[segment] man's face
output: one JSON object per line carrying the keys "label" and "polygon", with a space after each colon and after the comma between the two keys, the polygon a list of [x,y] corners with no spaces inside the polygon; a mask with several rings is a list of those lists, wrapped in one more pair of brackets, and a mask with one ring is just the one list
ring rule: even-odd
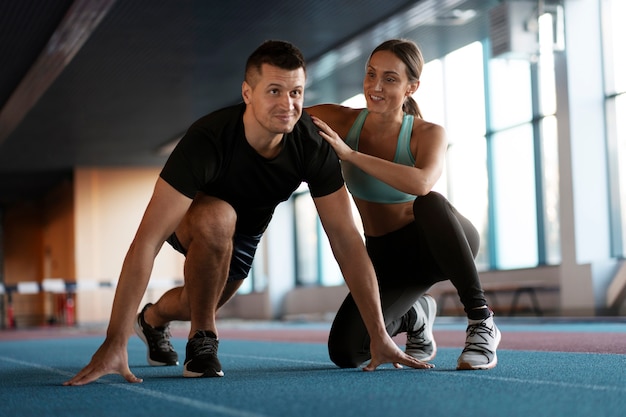
{"label": "man's face", "polygon": [[304,70],[300,68],[296,70],[286,70],[267,64],[263,64],[260,73],[256,73],[249,77],[248,81],[244,81],[242,88],[242,95],[247,106],[246,112],[251,112],[251,120],[256,126],[246,126],[246,131],[250,128],[259,133],[282,134],[291,132],[302,113],[304,88],[306,79]]}

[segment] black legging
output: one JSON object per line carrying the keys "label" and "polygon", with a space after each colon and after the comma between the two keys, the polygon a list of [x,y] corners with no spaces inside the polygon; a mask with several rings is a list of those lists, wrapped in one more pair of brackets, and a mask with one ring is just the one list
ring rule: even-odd
{"label": "black legging", "polygon": [[[479,247],[479,235],[469,220],[464,217],[441,195],[434,191],[415,199],[413,206],[415,222],[381,237],[366,237],[366,246],[377,275],[381,296],[382,309],[388,333],[392,336],[407,330],[405,315],[418,298],[424,294],[434,283],[449,279],[457,290],[466,313],[470,310],[487,304],[480,283],[474,260]],[[371,358],[369,349],[370,339],[355,302],[350,293],[341,306],[333,322],[329,335],[328,346],[331,360],[340,367],[357,367]]]}

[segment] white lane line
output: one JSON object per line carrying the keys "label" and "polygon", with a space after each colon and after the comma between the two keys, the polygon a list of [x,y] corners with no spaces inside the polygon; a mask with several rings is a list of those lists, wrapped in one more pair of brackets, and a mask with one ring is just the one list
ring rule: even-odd
{"label": "white lane line", "polygon": [[254,355],[236,354],[230,354],[220,353],[219,356],[222,357],[228,357],[250,359],[255,359],[269,361],[274,361],[294,363],[308,364],[317,365],[324,365],[334,367],[336,366],[333,363],[329,361],[324,362],[320,361],[310,361],[298,359],[290,359],[274,357],[267,357]]}
{"label": "white lane line", "polygon": [[105,382],[112,386],[141,394],[191,407],[198,409],[235,417],[267,417],[262,414],[254,413],[204,402],[193,399],[173,395],[140,387],[135,384],[123,383],[113,383]]}
{"label": "white lane line", "polygon": [[[504,382],[525,384],[546,385],[571,389],[578,389],[600,391],[619,392],[626,393],[626,387],[605,385],[585,384],[556,381],[540,380],[505,377],[492,376],[484,374],[487,371],[462,371],[442,372],[432,371],[431,374],[441,376],[471,377]],[[322,362],[299,360],[260,356],[252,356],[236,354],[220,354],[220,356],[226,356],[270,361],[274,361],[323,365],[333,365],[329,362]]]}
{"label": "white lane line", "polygon": [[496,381],[512,383],[545,385],[563,388],[602,391],[626,393],[626,387],[619,386],[571,383],[559,381],[553,381],[504,377],[484,375],[484,373],[489,371],[456,371],[448,373],[433,372],[437,374],[453,375],[461,377],[471,377]]}
{"label": "white lane line", "polygon": [[[193,399],[173,395],[144,388],[127,382],[121,383],[108,381],[101,379],[94,382],[111,386],[144,395],[178,404],[187,406],[201,410],[208,411],[234,417],[267,417],[266,415],[254,413],[200,401]],[[24,361],[2,356],[0,356],[0,360],[38,369],[70,378],[75,374],[55,368],[31,362]]]}

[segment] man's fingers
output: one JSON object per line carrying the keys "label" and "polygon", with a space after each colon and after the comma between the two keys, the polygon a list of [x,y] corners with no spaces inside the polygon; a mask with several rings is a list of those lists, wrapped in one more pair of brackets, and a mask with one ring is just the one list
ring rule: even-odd
{"label": "man's fingers", "polygon": [[89,367],[86,367],[82,369],[75,375],[69,380],[64,382],[63,385],[66,386],[77,385],[82,378],[90,372]]}
{"label": "man's fingers", "polygon": [[127,366],[122,366],[117,369],[113,369],[106,367],[95,366],[90,364],[77,373],[73,378],[63,383],[64,386],[79,386],[88,384],[96,380],[105,375],[112,374],[120,374],[128,383],[140,383],[144,381],[140,378],[136,377]]}
{"label": "man's fingers", "polygon": [[[84,375],[78,374],[71,379],[63,383],[64,386],[80,386],[88,384],[100,378],[103,374],[91,372]],[[143,379],[136,377],[132,372],[128,371],[128,372],[122,375],[127,382],[132,383],[142,383]]]}
{"label": "man's fingers", "polygon": [[64,386],[79,386],[87,384],[98,378],[100,376],[93,376],[93,371],[87,369],[83,369],[76,375],[71,379],[63,383]]}

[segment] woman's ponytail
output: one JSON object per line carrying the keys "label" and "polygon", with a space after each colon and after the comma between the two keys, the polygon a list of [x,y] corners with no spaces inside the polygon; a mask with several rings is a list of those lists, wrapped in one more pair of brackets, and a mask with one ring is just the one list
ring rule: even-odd
{"label": "woman's ponytail", "polygon": [[417,103],[413,97],[409,96],[405,100],[403,104],[403,112],[407,114],[413,115],[419,118],[423,119],[421,112]]}

